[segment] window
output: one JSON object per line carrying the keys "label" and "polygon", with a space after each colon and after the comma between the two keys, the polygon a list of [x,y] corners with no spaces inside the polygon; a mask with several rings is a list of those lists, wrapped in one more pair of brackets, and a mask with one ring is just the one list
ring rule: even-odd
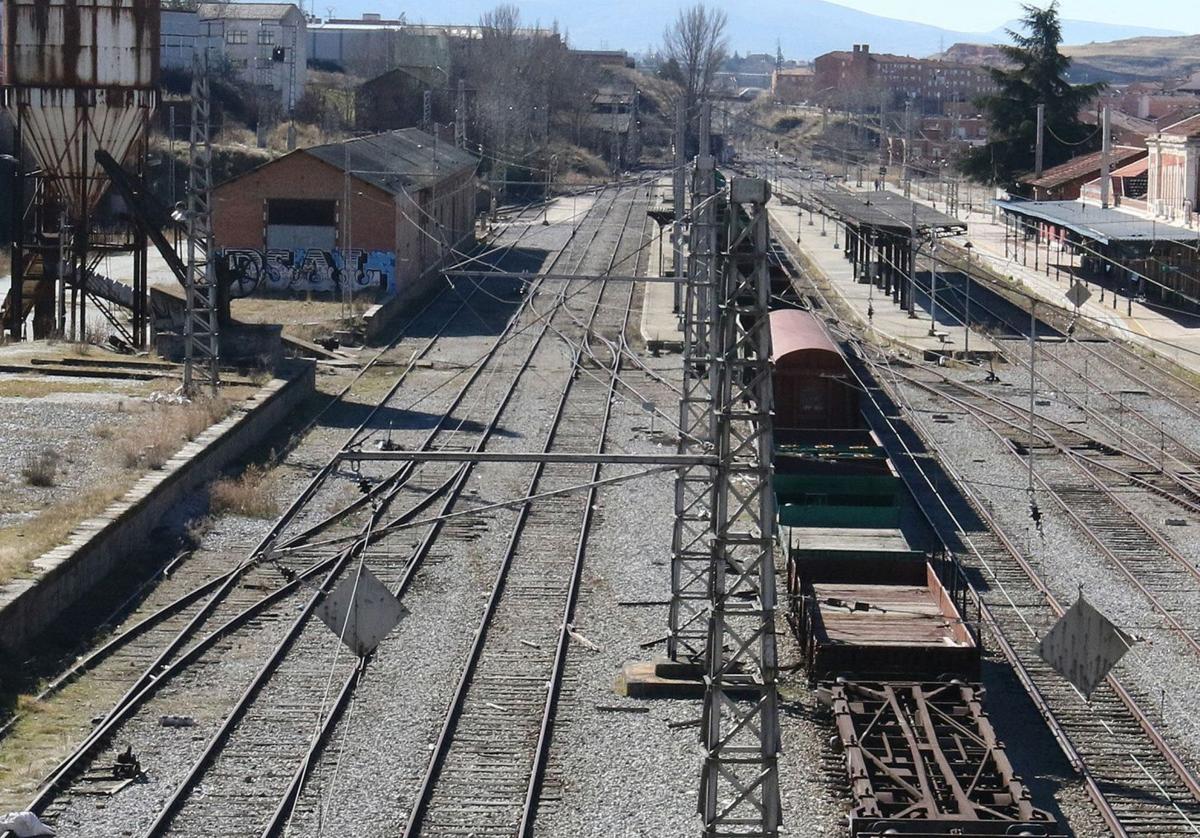
{"label": "window", "polygon": [[243,45],[248,43],[248,34],[243,30],[229,30],[226,34],[226,43],[230,45]]}
{"label": "window", "polygon": [[274,42],[274,32],[270,30],[259,29],[257,37],[257,43],[260,45],[272,45]]}

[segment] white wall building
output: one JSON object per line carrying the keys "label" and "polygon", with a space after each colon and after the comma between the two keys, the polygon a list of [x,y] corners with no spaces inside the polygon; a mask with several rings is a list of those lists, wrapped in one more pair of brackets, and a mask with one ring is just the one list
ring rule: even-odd
{"label": "white wall building", "polygon": [[1149,208],[1156,216],[1191,224],[1198,209],[1197,201],[1200,196],[1200,114],[1174,124],[1147,138],[1146,142],[1149,150],[1148,201]]}
{"label": "white wall building", "polygon": [[307,75],[307,36],[305,16],[295,4],[286,3],[219,2],[200,4],[198,12],[201,33],[211,39],[242,80],[258,88],[278,91],[284,112],[289,112],[303,94]]}

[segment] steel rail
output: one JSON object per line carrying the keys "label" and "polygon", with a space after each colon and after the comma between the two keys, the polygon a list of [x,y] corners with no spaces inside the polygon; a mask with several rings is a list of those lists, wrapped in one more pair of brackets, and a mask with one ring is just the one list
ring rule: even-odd
{"label": "steel rail", "polygon": [[[1073,724],[1059,719],[1054,706],[1038,684],[1007,635],[1005,627],[975,585],[971,584],[970,589],[983,619],[987,623],[1019,681],[1040,713],[1065,756],[1082,778],[1089,797],[1108,826],[1118,838],[1128,838],[1128,834],[1113,803],[1109,799],[1088,761],[1076,746],[1068,729]],[[888,430],[905,452],[910,469],[901,469],[899,473],[916,500],[925,494],[920,485],[914,483],[910,470],[915,469],[950,521],[957,538],[963,538],[991,573],[995,573],[940,494],[918,457],[908,446],[876,394],[859,377],[882,423],[878,430]],[[1056,616],[1066,613],[1045,582],[989,515],[983,505],[942,453],[939,459],[942,467],[960,489],[971,508],[988,527],[987,532],[994,536],[1025,577],[1041,595]],[[1105,679],[1128,713],[1133,718],[1155,750],[1160,753],[1171,770],[1195,798],[1200,799],[1200,785],[1122,684],[1111,674]],[[935,532],[942,533],[943,529],[934,519],[934,512],[918,500],[917,506]],[[809,277],[808,282],[828,312],[837,313],[837,308],[831,305],[817,283]],[[939,451],[925,433],[918,431],[918,438],[933,451]],[[860,338],[854,337],[854,343],[862,343]]]}
{"label": "steel rail", "polygon": [[[357,673],[347,680],[339,693],[339,699],[321,722],[318,730],[261,834],[264,838],[275,835],[284,827],[299,796],[312,765],[319,756],[334,727],[339,720],[353,690],[352,680],[356,683],[361,674]],[[402,598],[415,578],[443,526],[443,521],[439,519],[452,508],[473,470],[475,463],[467,462],[457,470],[438,520],[429,527],[405,568],[402,577],[393,592],[398,598]],[[530,365],[540,343],[550,327],[550,317],[542,317],[542,327],[501,401],[494,412],[487,428],[473,447],[476,451],[481,450],[497,426],[502,415],[516,391],[517,383]],[[615,202],[614,198],[583,250],[579,260],[581,264]],[[556,295],[554,310],[565,306],[567,295],[565,286]],[[399,523],[398,519],[389,522],[379,529],[381,534],[385,534],[389,527]],[[565,254],[567,244],[555,257],[555,263]],[[580,229],[577,225],[568,241],[568,246]],[[531,302],[535,295],[531,294],[527,299]]]}
{"label": "steel rail", "polygon": [[[534,761],[530,772],[527,792],[518,829],[519,838],[533,838],[538,802],[549,759],[558,700],[561,692],[572,626],[584,564],[587,543],[589,538],[599,489],[595,484],[600,478],[602,462],[597,461],[591,472],[590,481],[593,485],[588,491],[573,564],[570,588],[563,612],[544,712],[534,752]],[[633,301],[635,286],[630,285],[617,348],[609,347],[613,354],[607,397],[607,407],[599,431],[596,454],[605,455],[607,437],[612,414],[611,406],[614,400],[626,346],[626,338]]]}
{"label": "steel rail", "polygon": [[[118,718],[124,718],[128,704],[145,700],[167,680],[167,673],[179,671],[168,663],[203,623],[211,612],[226,596],[246,569],[266,552],[266,548],[306,505],[338,463],[335,455],[313,476],[244,562],[228,573],[209,581],[220,584],[207,605],[186,624],[79,746],[53,770],[28,808],[32,811],[41,811],[57,791],[58,784],[74,771],[99,745],[101,739],[114,729]],[[389,351],[403,339],[409,327],[438,301],[435,296],[408,320],[397,336],[368,363],[305,427],[310,429],[324,413],[345,397],[356,382]],[[293,585],[288,584],[268,594],[208,635],[198,646],[208,647],[221,636],[239,627],[264,608],[276,602],[278,591],[292,590]],[[395,382],[351,434],[345,444],[351,444],[363,431],[382,407],[392,399],[417,361],[415,354]],[[422,352],[427,352],[466,303],[465,299],[425,345]],[[169,609],[178,607],[178,600],[163,607]],[[514,314],[509,327],[515,322],[518,315]],[[209,582],[199,586],[209,590]],[[421,510],[428,504],[420,503]],[[324,567],[323,562],[313,567]]]}
{"label": "steel rail", "polygon": [[[483,655],[490,625],[497,611],[505,589],[505,582],[515,557],[522,533],[533,504],[524,502],[520,507],[514,523],[490,593],[477,629],[465,664],[433,748],[433,752],[402,833],[402,838],[415,838],[421,831],[456,730],[475,671]],[[566,406],[575,381],[588,336],[592,332],[606,286],[602,282],[587,323],[584,338],[573,351],[570,372],[563,385],[552,420],[544,438],[543,450],[549,452],[566,412]],[[524,494],[533,495],[545,470],[546,462],[536,462]],[[522,805],[521,824],[532,823],[532,816],[527,807],[536,805],[536,796],[527,789]],[[573,602],[579,579],[573,574],[567,593],[568,604]],[[555,692],[554,681],[561,678],[561,669],[552,674],[548,693]],[[624,225],[609,264],[616,260],[624,233]],[[603,422],[606,428],[612,402],[609,397]],[[581,528],[590,521],[590,515],[585,512]],[[536,771],[538,761],[535,754],[534,767]],[[630,213],[635,202],[630,202]]]}
{"label": "steel rail", "polygon": [[[230,581],[235,581],[263,554],[263,546],[287,526],[282,519],[299,511],[313,495],[321,482],[336,466],[336,461],[331,461],[317,473],[281,518],[278,524],[239,566],[211,578],[166,604],[136,623],[78,661],[48,684],[36,697],[38,701],[44,701],[114,652],[149,629],[181,611],[200,597],[219,588],[223,593]],[[439,300],[432,296],[420,309],[407,319],[395,338],[375,354],[292,438],[297,440],[305,436],[325,414],[345,398],[356,383],[402,341],[410,326],[429,311]],[[426,356],[448,325],[452,324],[469,302],[469,296],[450,314],[436,332],[412,357],[400,375],[401,382],[415,366],[414,362]],[[361,507],[370,497],[360,497],[347,509],[332,514],[298,535],[285,540],[277,546],[290,546],[326,528],[344,513]],[[350,445],[376,414],[377,406],[351,435],[345,445]],[[8,731],[19,716],[13,716],[0,729],[0,736]],[[509,253],[528,231],[527,228],[504,250]],[[384,490],[385,484],[381,483],[371,489],[372,494]],[[289,448],[277,455],[280,460]],[[479,291],[476,287],[471,293],[472,298]]]}
{"label": "steel rail", "polygon": [[[301,619],[295,621],[268,661],[257,673],[252,683],[234,706],[219,730],[210,740],[172,796],[161,809],[145,835],[150,836],[163,834],[209,766],[215,759],[226,740],[283,658],[283,654],[299,635],[324,591],[319,591]],[[486,364],[507,341],[533,297],[529,296],[522,301],[490,348],[485,358],[478,364],[435,426],[426,437],[423,448],[430,447],[444,428],[449,418],[485,369]],[[525,371],[548,326],[544,325],[533,343],[526,358],[487,427],[486,434],[490,437],[515,389],[515,382]],[[322,723],[315,741],[316,746],[322,744],[326,737],[325,724],[335,716],[331,712]],[[466,481],[461,479],[453,482],[449,504],[457,495]],[[368,527],[373,528],[387,509],[382,505],[373,515]],[[418,563],[410,563],[405,577],[410,579]],[[345,703],[337,701],[333,708],[339,712]],[[558,294],[556,305],[562,305],[564,294]],[[363,550],[372,539],[368,534]],[[390,391],[384,403],[392,397]],[[574,238],[575,230],[568,242]]]}
{"label": "steel rail", "polygon": [[[1189,645],[1194,653],[1200,656],[1200,640],[1181,624],[1156,594],[1149,590],[1132,567],[1116,554],[1103,539],[1078,513],[1043,476],[1035,473],[1035,479],[1056,502],[1062,510],[1097,547],[1127,581],[1149,601],[1154,611],[1162,617],[1176,634]],[[1146,534],[1162,547],[1167,556],[1200,580],[1200,573],[1185,557],[1170,545],[1141,519],[1131,513],[1131,517],[1142,527]],[[953,403],[977,418],[986,417],[994,419],[994,415],[944,391],[931,387],[931,391]],[[1007,439],[990,423],[981,419],[982,423],[1001,443],[1010,454],[1023,464],[1024,460],[1008,443]],[[1067,447],[1047,433],[1044,438],[1062,453],[1069,453]],[[1114,494],[1098,481],[1093,481],[1115,502]],[[1092,476],[1084,469],[1079,469],[1086,475]]]}

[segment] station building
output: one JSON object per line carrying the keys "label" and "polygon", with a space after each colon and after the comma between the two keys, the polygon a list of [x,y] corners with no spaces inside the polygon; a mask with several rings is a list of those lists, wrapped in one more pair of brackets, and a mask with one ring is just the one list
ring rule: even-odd
{"label": "station building", "polygon": [[224,183],[214,189],[214,236],[220,268],[230,280],[233,296],[276,293],[338,293],[348,290],[381,298],[421,291],[442,261],[473,238],[478,158],[419,129],[407,128],[294,151]]}

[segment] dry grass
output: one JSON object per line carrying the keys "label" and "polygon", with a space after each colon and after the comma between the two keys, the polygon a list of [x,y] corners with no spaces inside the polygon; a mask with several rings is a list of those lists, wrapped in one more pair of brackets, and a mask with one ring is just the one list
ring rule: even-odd
{"label": "dry grass", "polygon": [[225,478],[214,482],[210,488],[210,510],[216,513],[225,512],[256,518],[273,518],[279,513],[279,507],[274,495],[275,482],[273,473],[258,465],[251,465],[237,478]]}
{"label": "dry grass", "polygon": [[10,257],[6,249],[0,252],[0,275],[8,275],[11,271],[11,264]]}
{"label": "dry grass", "polygon": [[61,459],[60,453],[54,448],[47,446],[26,455],[21,472],[27,484],[39,487],[50,487],[55,485],[57,481],[57,474]]}
{"label": "dry grass", "polygon": [[127,490],[127,484],[115,481],[79,491],[59,502],[51,504],[30,518],[12,526],[0,528],[0,579],[7,580],[27,573],[32,560],[62,543],[80,522],[99,513]]}
{"label": "dry grass", "polygon": [[129,469],[160,469],[179,450],[213,424],[226,416],[230,409],[230,402],[222,398],[214,399],[202,398],[185,405],[158,405],[146,415],[146,419],[125,430],[115,441],[114,449],[118,454],[122,467]]}

